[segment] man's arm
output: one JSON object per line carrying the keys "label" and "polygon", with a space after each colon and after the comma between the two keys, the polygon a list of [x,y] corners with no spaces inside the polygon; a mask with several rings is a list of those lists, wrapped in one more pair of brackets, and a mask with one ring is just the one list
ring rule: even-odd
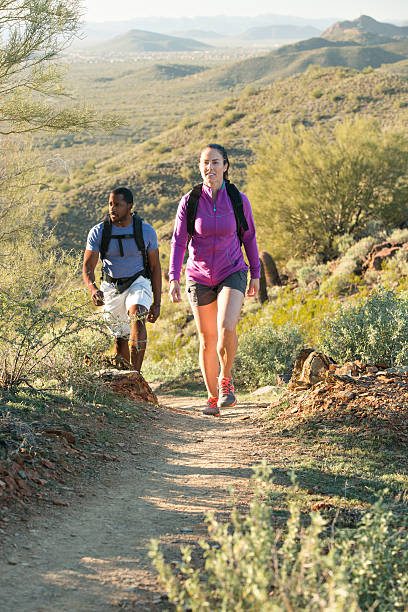
{"label": "man's arm", "polygon": [[147,251],[147,255],[151,272],[151,280],[153,295],[153,302],[151,306],[147,317],[147,321],[154,323],[160,315],[160,310],[162,286],[161,266],[159,256],[159,250],[157,249],[151,251]]}
{"label": "man's arm", "polygon": [[94,272],[99,258],[99,253],[94,251],[89,250],[85,250],[83,264],[83,278],[85,285],[90,292],[93,303],[97,306],[100,306],[104,304],[104,298],[103,293],[97,286],[95,280],[95,276]]}

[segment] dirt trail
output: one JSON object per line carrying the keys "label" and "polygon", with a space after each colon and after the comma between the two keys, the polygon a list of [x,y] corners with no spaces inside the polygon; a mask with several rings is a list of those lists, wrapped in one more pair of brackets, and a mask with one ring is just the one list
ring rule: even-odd
{"label": "dirt trail", "polygon": [[251,465],[261,459],[256,427],[243,416],[259,414],[260,407],[254,404],[241,404],[237,407],[224,410],[221,418],[204,417],[201,413],[203,401],[192,398],[176,398],[160,397],[163,407],[148,409],[154,419],[144,419],[135,431],[133,452],[117,471],[110,469],[88,490],[86,498],[66,509],[55,510],[51,515],[34,520],[11,540],[14,548],[5,550],[0,561],[0,612],[99,612],[119,610],[163,610],[162,593],[147,553],[151,538],[159,538],[168,560],[178,559],[180,544],[194,542],[205,533],[204,513],[210,508],[222,515],[228,513],[229,489],[231,485],[238,491],[243,504],[247,501],[250,490]]}

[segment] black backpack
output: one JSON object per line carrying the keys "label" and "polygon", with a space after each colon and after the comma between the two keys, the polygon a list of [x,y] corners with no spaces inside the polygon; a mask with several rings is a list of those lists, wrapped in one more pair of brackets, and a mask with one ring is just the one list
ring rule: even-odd
{"label": "black backpack", "polygon": [[135,241],[138,248],[142,255],[144,267],[144,277],[151,279],[151,273],[146,250],[142,230],[142,218],[136,213],[132,213],[133,229],[133,234],[115,235],[112,236],[112,222],[108,214],[103,221],[103,224],[100,251],[100,255],[102,262],[105,258],[109,245],[111,239],[118,239],[120,255],[122,258],[124,255],[122,240],[133,238]]}
{"label": "black backpack", "polygon": [[[242,243],[242,232],[248,230],[248,225],[244,214],[242,197],[237,187],[229,181],[225,180],[226,189],[231,201],[236,220],[237,232],[241,245]],[[188,197],[187,204],[187,230],[190,241],[193,234],[199,198],[201,196],[203,184],[201,183],[193,187]]]}

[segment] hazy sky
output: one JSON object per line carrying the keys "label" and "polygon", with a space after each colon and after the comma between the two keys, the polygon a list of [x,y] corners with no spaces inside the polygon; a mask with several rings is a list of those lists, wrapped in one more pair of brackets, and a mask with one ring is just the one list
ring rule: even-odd
{"label": "hazy sky", "polygon": [[124,20],[134,18],[159,16],[170,17],[212,15],[254,15],[269,13],[315,18],[325,17],[335,17],[345,19],[354,19],[362,14],[366,14],[378,20],[408,20],[408,0],[314,0],[307,2],[303,0],[253,0],[249,2],[245,0],[207,0],[203,2],[193,2],[189,0],[151,0],[145,3],[138,0],[82,0],[85,11],[84,17],[86,21]]}

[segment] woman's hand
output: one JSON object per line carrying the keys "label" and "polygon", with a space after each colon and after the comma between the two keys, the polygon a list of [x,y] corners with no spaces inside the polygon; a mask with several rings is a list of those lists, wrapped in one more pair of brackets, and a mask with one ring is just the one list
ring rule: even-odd
{"label": "woman's hand", "polygon": [[248,286],[246,292],[246,296],[249,297],[254,297],[258,294],[259,290],[259,278],[255,279],[251,278]]}
{"label": "woman's hand", "polygon": [[170,282],[170,286],[169,293],[170,299],[173,303],[180,302],[182,301],[181,294],[181,290],[179,282],[177,280],[173,280]]}

